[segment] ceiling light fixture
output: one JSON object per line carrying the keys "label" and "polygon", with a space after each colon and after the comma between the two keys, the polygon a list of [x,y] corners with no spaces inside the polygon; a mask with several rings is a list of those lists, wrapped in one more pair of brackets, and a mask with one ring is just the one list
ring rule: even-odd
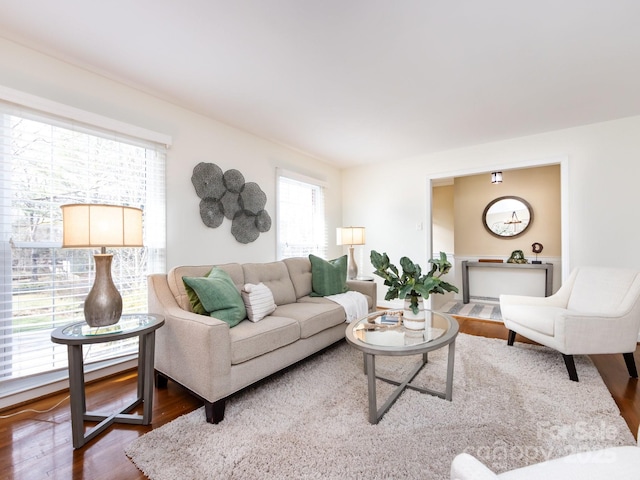
{"label": "ceiling light fixture", "polygon": [[498,184],[502,183],[502,173],[501,171],[491,172],[491,183],[494,184]]}

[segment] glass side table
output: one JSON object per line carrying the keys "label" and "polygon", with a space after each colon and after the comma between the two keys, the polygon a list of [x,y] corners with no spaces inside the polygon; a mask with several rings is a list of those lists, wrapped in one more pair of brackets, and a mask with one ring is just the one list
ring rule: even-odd
{"label": "glass side table", "polygon": [[[90,327],[84,322],[73,323],[56,329],[51,334],[52,342],[67,345],[68,350],[70,401],[73,447],[78,449],[114,423],[138,424],[147,425],[151,424],[152,410],[154,357],[155,349],[155,331],[164,324],[164,318],[158,315],[138,314],[123,315],[117,324],[104,327]],[[137,399],[119,412],[107,415],[86,411],[84,368],[82,345],[107,342],[129,338],[139,336]],[[144,413],[140,415],[128,413],[142,403]],[[100,422],[85,434],[85,422]]]}

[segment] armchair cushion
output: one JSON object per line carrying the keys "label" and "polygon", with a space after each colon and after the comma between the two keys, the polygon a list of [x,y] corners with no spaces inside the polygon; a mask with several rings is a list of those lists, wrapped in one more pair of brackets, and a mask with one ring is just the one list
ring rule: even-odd
{"label": "armchair cushion", "polygon": [[548,336],[553,336],[557,317],[566,313],[567,310],[557,307],[544,306],[535,308],[525,305],[513,305],[508,307],[509,317],[515,322],[524,325],[530,329]]}
{"label": "armchair cushion", "polygon": [[611,313],[619,310],[638,276],[638,272],[631,269],[625,269],[590,267],[581,267],[575,279],[567,305],[567,309],[585,312],[600,313]]}

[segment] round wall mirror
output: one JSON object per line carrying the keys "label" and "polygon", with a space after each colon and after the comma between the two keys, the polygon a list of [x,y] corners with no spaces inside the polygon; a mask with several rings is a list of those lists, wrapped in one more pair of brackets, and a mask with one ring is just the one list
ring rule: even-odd
{"label": "round wall mirror", "polygon": [[533,221],[533,212],[531,206],[524,199],[514,196],[504,196],[491,201],[484,210],[482,218],[483,223],[488,232],[494,236],[501,238],[514,238],[524,233],[529,227]]}

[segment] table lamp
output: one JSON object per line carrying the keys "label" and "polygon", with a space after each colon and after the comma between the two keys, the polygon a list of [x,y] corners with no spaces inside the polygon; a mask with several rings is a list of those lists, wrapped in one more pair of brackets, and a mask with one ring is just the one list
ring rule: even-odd
{"label": "table lamp", "polygon": [[111,266],[113,255],[105,252],[107,247],[142,247],[142,210],[137,208],[113,205],[95,204],[70,204],[61,206],[63,219],[63,248],[100,248],[100,253],[94,255],[96,269],[94,283],[84,303],[85,322],[90,326],[95,327],[113,325],[119,321],[122,310],[122,298],[113,282],[111,274]]}
{"label": "table lamp", "polygon": [[339,227],[336,229],[337,239],[337,245],[349,245],[348,279],[352,280],[357,278],[358,270],[354,256],[354,245],[365,245],[365,227]]}

